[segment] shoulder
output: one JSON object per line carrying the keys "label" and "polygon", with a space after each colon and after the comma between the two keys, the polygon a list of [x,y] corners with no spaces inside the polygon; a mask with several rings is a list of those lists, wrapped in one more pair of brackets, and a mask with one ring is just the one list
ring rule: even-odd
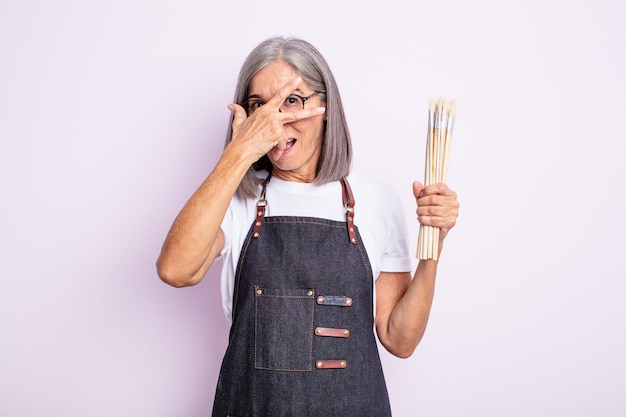
{"label": "shoulder", "polygon": [[361,173],[352,173],[348,176],[348,180],[351,187],[357,204],[361,201],[365,201],[368,205],[383,206],[390,204],[390,203],[394,205],[400,204],[400,200],[398,192],[396,188],[390,184],[380,179],[360,174]]}

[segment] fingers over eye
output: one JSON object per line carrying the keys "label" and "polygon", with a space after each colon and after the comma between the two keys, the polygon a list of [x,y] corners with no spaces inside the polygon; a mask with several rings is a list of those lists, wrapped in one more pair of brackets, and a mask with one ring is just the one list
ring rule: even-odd
{"label": "fingers over eye", "polygon": [[276,92],[267,103],[274,109],[278,110],[287,97],[292,94],[295,89],[302,83],[301,77],[295,77],[279,89]]}
{"label": "fingers over eye", "polygon": [[289,123],[321,115],[326,112],[326,107],[311,107],[302,110],[290,112],[286,112],[282,113],[283,117],[283,123]]}

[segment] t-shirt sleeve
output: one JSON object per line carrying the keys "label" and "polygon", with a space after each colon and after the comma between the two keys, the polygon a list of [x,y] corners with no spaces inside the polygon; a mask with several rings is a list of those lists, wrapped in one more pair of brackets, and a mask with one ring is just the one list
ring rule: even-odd
{"label": "t-shirt sleeve", "polygon": [[219,255],[217,259],[223,258],[231,246],[233,235],[233,209],[232,204],[228,208],[226,212],[223,220],[221,224],[221,229],[223,233],[225,241],[224,246]]}
{"label": "t-shirt sleeve", "polygon": [[381,271],[388,272],[411,272],[413,268],[413,260],[409,253],[409,237],[403,202],[396,190],[393,190],[390,194],[387,206],[387,212],[385,216],[386,222],[385,228],[386,230],[386,237],[385,244],[381,261]]}
{"label": "t-shirt sleeve", "polygon": [[222,305],[225,316],[229,322],[232,320],[232,300],[234,289],[234,280],[233,259],[234,254],[233,243],[237,238],[233,235],[236,233],[234,220],[235,214],[234,200],[228,208],[221,224],[221,228],[225,238],[224,246],[218,258],[223,260],[220,287],[222,298]]}

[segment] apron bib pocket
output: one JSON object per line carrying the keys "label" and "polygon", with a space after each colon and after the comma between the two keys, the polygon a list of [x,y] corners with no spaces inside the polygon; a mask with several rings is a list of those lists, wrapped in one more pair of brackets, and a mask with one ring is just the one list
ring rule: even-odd
{"label": "apron bib pocket", "polygon": [[254,369],[299,372],[310,372],[312,368],[312,349],[314,330],[314,314],[315,292],[311,289],[271,289],[254,286]]}

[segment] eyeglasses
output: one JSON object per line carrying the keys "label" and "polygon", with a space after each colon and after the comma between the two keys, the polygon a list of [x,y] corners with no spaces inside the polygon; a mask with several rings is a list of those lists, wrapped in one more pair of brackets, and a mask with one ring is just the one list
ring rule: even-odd
{"label": "eyeglasses", "polygon": [[[279,109],[283,112],[291,112],[304,109],[306,101],[315,96],[326,92],[320,91],[315,91],[308,96],[304,97],[299,95],[293,94],[287,97]],[[266,103],[264,101],[254,98],[244,101],[243,106],[246,110],[248,115],[250,115],[256,110],[260,107]]]}

